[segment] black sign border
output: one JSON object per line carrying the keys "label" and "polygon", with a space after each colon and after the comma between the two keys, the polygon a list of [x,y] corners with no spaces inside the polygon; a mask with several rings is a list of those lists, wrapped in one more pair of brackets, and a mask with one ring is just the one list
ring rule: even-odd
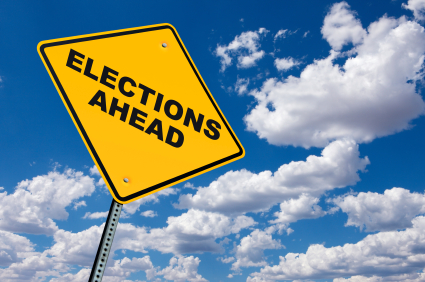
{"label": "black sign border", "polygon": [[[115,198],[122,202],[126,202],[157,190],[163,187],[219,165],[241,156],[244,154],[244,150],[240,143],[234,134],[215,102],[200,76],[173,27],[169,25],[162,25],[154,27],[135,29],[124,31],[119,31],[111,33],[66,40],[47,43],[40,45],[39,50],[43,57],[45,62],[49,69],[67,105],[85,140],[97,162],[114,194]],[[198,80],[211,102],[239,149],[238,153],[229,156],[173,178],[124,197],[120,196],[95,149],[88,136],[73,107],[69,99],[45,52],[45,48],[56,46],[101,39],[113,37],[159,30],[167,29],[171,30],[185,56]]]}

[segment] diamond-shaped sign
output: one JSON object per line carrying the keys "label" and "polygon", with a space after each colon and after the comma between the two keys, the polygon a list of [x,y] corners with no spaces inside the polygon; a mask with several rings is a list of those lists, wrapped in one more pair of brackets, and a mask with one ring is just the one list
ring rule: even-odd
{"label": "diamond-shaped sign", "polygon": [[176,31],[171,25],[167,24],[156,25],[52,40],[40,42],[38,46],[39,53],[63,101],[114,199],[121,203],[127,203],[150,194],[243,157],[244,150],[205,84]]}

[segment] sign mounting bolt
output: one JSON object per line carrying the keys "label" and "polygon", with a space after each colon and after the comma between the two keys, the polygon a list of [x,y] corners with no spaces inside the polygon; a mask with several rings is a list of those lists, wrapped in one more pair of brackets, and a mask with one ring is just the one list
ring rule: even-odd
{"label": "sign mounting bolt", "polygon": [[129,179],[127,178],[125,178],[123,179],[125,183],[128,183],[129,181]]}
{"label": "sign mounting bolt", "polygon": [[166,48],[167,46],[167,44],[166,43],[162,43],[162,47]]}

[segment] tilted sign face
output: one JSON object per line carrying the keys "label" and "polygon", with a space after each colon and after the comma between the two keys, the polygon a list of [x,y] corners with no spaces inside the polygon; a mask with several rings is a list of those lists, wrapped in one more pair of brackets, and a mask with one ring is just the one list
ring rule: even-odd
{"label": "tilted sign face", "polygon": [[121,203],[127,203],[228,163],[244,156],[244,150],[203,81],[175,29],[169,24],[156,25],[45,41],[39,43],[38,51],[65,105],[115,200]]}

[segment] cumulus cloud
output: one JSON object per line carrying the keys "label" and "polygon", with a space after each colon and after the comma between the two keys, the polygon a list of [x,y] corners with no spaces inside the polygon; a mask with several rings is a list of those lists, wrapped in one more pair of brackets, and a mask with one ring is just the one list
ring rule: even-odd
{"label": "cumulus cloud", "polygon": [[310,195],[305,193],[300,195],[299,199],[290,199],[285,201],[280,204],[280,211],[274,213],[274,216],[277,217],[276,219],[269,221],[270,223],[280,225],[280,229],[287,228],[288,224],[303,219],[312,219],[324,216],[327,213],[318,205],[319,199],[318,197],[313,197]]}
{"label": "cumulus cloud", "polygon": [[361,43],[366,35],[366,31],[362,27],[360,20],[356,19],[353,11],[349,10],[350,6],[345,2],[341,2],[333,5],[330,11],[324,19],[324,23],[321,30],[324,39],[326,39],[333,49],[337,51],[341,49],[344,45],[350,43],[357,44]]}
{"label": "cumulus cloud", "polygon": [[285,38],[287,33],[288,33],[288,30],[286,29],[282,29],[280,30],[276,33],[274,37],[274,41],[275,41],[280,38]]}
{"label": "cumulus cloud", "polygon": [[235,84],[235,91],[239,94],[237,95],[242,95],[248,92],[249,79],[239,78],[239,76]]}
{"label": "cumulus cloud", "polygon": [[21,181],[12,194],[8,195],[7,192],[0,193],[0,229],[13,232],[20,232],[34,234],[42,234],[51,235],[59,229],[53,220],[64,220],[68,218],[68,213],[65,208],[69,206],[76,200],[82,197],[91,195],[95,191],[94,179],[81,173],[71,169],[67,169],[62,173],[55,171],[49,172],[48,174],[35,177],[31,180]]}
{"label": "cumulus cloud", "polygon": [[145,197],[139,199],[130,203],[123,205],[123,210],[122,217],[125,217],[133,214],[139,211],[141,205],[151,202],[155,203],[159,203],[159,199],[162,195],[164,197],[177,194],[178,190],[180,189],[172,188],[169,188],[165,189]]}
{"label": "cumulus cloud", "polygon": [[149,280],[153,278],[155,274],[155,270],[149,256],[145,256],[141,258],[134,258],[130,259],[126,257],[121,260],[115,260],[114,265],[105,269],[105,275],[110,277],[108,280],[116,279],[116,281],[123,281],[124,278],[128,277],[132,273],[140,271],[145,271],[146,275]]}
{"label": "cumulus cloud", "polygon": [[49,281],[52,282],[75,282],[88,281],[88,280],[90,276],[91,269],[84,268],[75,274],[69,273],[63,275],[58,278],[53,278]]}
{"label": "cumulus cloud", "polygon": [[425,281],[425,275],[422,271],[422,273],[412,273],[397,275],[393,275],[385,277],[378,276],[374,275],[370,277],[363,276],[359,275],[353,276],[349,278],[339,278],[333,279],[333,282],[397,282],[401,281],[406,282],[421,282]]}
{"label": "cumulus cloud", "polygon": [[275,35],[273,39],[274,43],[275,42],[279,39],[283,39],[290,35],[294,34],[298,32],[298,29],[294,31],[291,31],[287,29],[280,29]]}
{"label": "cumulus cloud", "polygon": [[212,236],[216,238],[222,237],[232,233],[237,233],[242,229],[254,225],[255,223],[252,218],[245,216],[238,216],[233,219],[221,214],[191,209],[187,212],[177,217],[169,217],[167,221],[168,224],[167,231],[174,234],[190,234],[202,236]]}
{"label": "cumulus cloud", "polygon": [[167,221],[168,226],[162,229],[150,229],[151,248],[164,252],[178,254],[200,252],[218,252],[222,251],[222,247],[214,241],[219,238],[232,234],[237,234],[240,230],[254,225],[255,223],[252,218],[245,216],[240,216],[233,218],[220,214],[190,209],[188,212],[176,217],[169,217]]}
{"label": "cumulus cloud", "polygon": [[[16,273],[11,272],[9,268],[2,274],[6,274],[9,269],[8,275],[15,274],[15,276],[0,276],[5,279],[1,281],[45,281],[43,280],[30,280],[36,278],[44,278],[47,276],[56,276],[48,281],[55,282],[74,282],[87,281],[90,275],[91,269],[87,268],[83,268],[75,274],[69,273],[61,275],[64,271],[70,270],[65,268],[60,268],[61,263],[56,263],[54,258],[47,258],[43,255],[41,255],[42,262],[47,263],[45,269],[36,271],[36,273],[30,272],[30,274],[34,274],[34,276],[25,275],[26,265],[20,264],[24,271]],[[126,257],[120,260],[115,260],[109,259],[110,267],[107,267],[102,281],[109,282],[129,282],[135,280],[125,280],[133,273],[141,271],[145,271],[146,275],[149,280],[155,276],[155,270],[149,256],[145,256],[142,258],[134,258],[130,259]],[[49,266],[52,270],[47,270]],[[34,256],[33,258],[38,258]]]}
{"label": "cumulus cloud", "polygon": [[105,183],[103,179],[104,178],[100,178],[96,184],[98,186],[100,186],[106,189],[105,193],[107,190],[107,188]]}
{"label": "cumulus cloud", "polygon": [[8,266],[13,263],[20,261],[27,256],[31,255],[34,251],[34,245],[25,237],[19,235],[4,231],[0,231],[0,266]]}
{"label": "cumulus cloud", "polygon": [[[192,256],[188,257],[180,256],[171,258],[169,265],[158,272],[158,267],[154,267],[148,255],[143,257],[130,259],[126,257],[121,260],[114,260],[112,265],[110,267],[106,268],[103,281],[110,282],[125,282],[136,281],[143,282],[138,280],[126,280],[131,274],[141,271],[145,271],[147,280],[161,281],[163,280],[155,280],[155,277],[162,276],[166,279],[178,282],[183,282],[187,281],[192,282],[207,282],[208,280],[204,279],[201,275],[197,273],[197,269],[201,260]],[[85,268],[74,274],[66,274],[58,278],[51,279],[52,282],[66,281],[64,282],[77,282],[88,280],[90,273],[90,269]]]}
{"label": "cumulus cloud", "polygon": [[365,228],[365,231],[371,232],[376,231],[387,231],[407,228],[412,226],[412,219],[418,215],[425,213],[425,195],[417,193],[410,193],[410,191],[402,188],[393,188],[386,191],[382,194],[371,192],[366,193],[362,192],[355,196],[351,195],[341,196],[331,200],[335,204],[344,212],[348,214],[348,220],[345,226],[355,226],[361,229]]}
{"label": "cumulus cloud", "polygon": [[89,169],[90,174],[93,175],[100,176],[100,173],[96,165],[95,165]]}
{"label": "cumulus cloud", "polygon": [[73,208],[75,210],[76,210],[80,207],[83,206],[87,206],[86,202],[84,201],[78,201],[80,202],[75,202]]}
{"label": "cumulus cloud", "polygon": [[217,259],[224,263],[229,263],[234,261],[235,259],[234,257],[230,257],[224,256],[226,257],[221,257]]}
{"label": "cumulus cloud", "polygon": [[185,281],[194,282],[207,282],[207,280],[197,273],[198,266],[201,261],[199,258],[191,256],[187,257],[179,256],[178,257],[174,257],[170,259],[169,266],[158,272],[157,271],[157,275],[162,275],[165,279],[174,281],[175,282],[187,282]]}
{"label": "cumulus cloud", "polygon": [[[45,251],[45,254],[55,258],[56,261],[66,264],[70,264],[84,266],[92,266],[97,249],[103,232],[104,224],[100,226],[95,225],[87,229],[80,232],[74,233],[70,231],[58,230],[53,237],[55,242],[51,248]],[[114,245],[116,243],[114,239]]]}
{"label": "cumulus cloud", "polygon": [[382,232],[368,236],[356,244],[348,244],[327,248],[322,245],[310,245],[306,253],[289,253],[285,256],[280,256],[280,263],[276,265],[263,267],[259,272],[251,274],[251,280],[246,281],[267,281],[301,279],[320,279],[345,277],[355,275],[370,276],[372,272],[375,275],[385,277],[395,275],[406,274],[414,272],[425,263],[425,258],[424,254],[425,246],[425,217],[420,216],[412,220],[413,228],[408,228],[404,231],[394,231]]}
{"label": "cumulus cloud", "polygon": [[[145,271],[147,280],[153,280],[157,277],[162,275],[165,279],[177,282],[207,282],[207,280],[197,273],[197,270],[201,259],[191,256],[187,257],[181,256],[171,258],[168,266],[159,271],[153,265],[148,255],[141,258],[134,258],[130,259],[126,257],[121,260],[115,260],[112,266],[106,269],[103,281],[110,282],[125,282],[136,281],[134,280],[126,280],[131,274],[141,271]],[[60,278],[53,278],[50,282],[74,282],[87,281],[90,275],[90,269],[84,268],[74,275],[69,273],[59,277]]]}
{"label": "cumulus cloud", "polygon": [[282,165],[274,174],[270,171],[264,171],[257,174],[244,170],[227,172],[207,187],[199,188],[195,194],[188,194],[179,196],[179,203],[175,206],[182,209],[191,208],[218,212],[231,215],[268,210],[271,206],[292,198],[297,198],[303,193],[307,193],[313,196],[318,196],[327,191],[336,188],[354,184],[360,180],[357,172],[364,170],[369,161],[367,157],[360,159],[358,147],[353,140],[338,140],[328,145],[322,152],[321,156],[309,156],[306,161],[295,161]]}
{"label": "cumulus cloud", "polygon": [[107,218],[109,211],[104,211],[106,212],[96,212],[92,213],[90,212],[86,212],[84,216],[83,215],[83,219],[94,219]]}
{"label": "cumulus cloud", "polygon": [[300,64],[300,62],[290,57],[286,58],[284,58],[278,59],[280,58],[275,59],[274,64],[276,68],[280,71],[286,71]]}
{"label": "cumulus cloud", "polygon": [[235,253],[236,261],[232,265],[232,270],[236,271],[240,271],[240,267],[263,266],[267,265],[264,256],[264,250],[269,249],[279,249],[284,247],[279,240],[272,239],[272,235],[264,231],[258,230],[260,229],[255,229],[251,234],[241,239],[240,244],[236,248]]}
{"label": "cumulus cloud", "polygon": [[49,257],[44,253],[35,253],[28,256],[21,261],[13,263],[7,268],[0,269],[0,280],[7,282],[41,281],[45,281],[46,277],[50,276],[59,277],[61,272],[69,271],[69,267],[64,264],[55,262],[54,258]]}
{"label": "cumulus cloud", "polygon": [[[240,230],[254,225],[255,221],[251,218],[246,216],[240,216],[235,218],[231,218],[220,214],[193,210],[189,210],[188,212],[176,217],[169,217],[167,221],[168,225],[163,228],[150,228],[135,226],[128,223],[119,223],[112,248],[111,253],[112,258],[115,251],[119,249],[145,253],[149,250],[155,250],[165,253],[172,253],[177,255],[185,253],[220,252],[223,250],[222,246],[216,242],[216,239],[232,234],[237,234]],[[56,261],[63,263],[84,266],[90,266],[93,262],[102,233],[104,224],[100,226],[93,226],[80,232],[75,233],[68,231],[60,230],[55,233],[53,238],[55,242],[51,248],[45,251],[49,256],[55,257]]]}
{"label": "cumulus cloud", "polygon": [[151,210],[148,210],[143,212],[139,215],[145,216],[143,217],[148,217],[152,218],[158,216],[158,215],[155,211]]}
{"label": "cumulus cloud", "polygon": [[[334,63],[334,59],[341,58],[341,54],[333,50],[327,58],[316,60],[302,71],[300,77],[291,76],[282,80],[272,78],[265,81],[261,88],[250,92],[258,103],[244,118],[248,130],[267,140],[271,144],[301,146],[306,148],[315,147],[323,147],[333,140],[341,138],[350,138],[360,143],[365,142],[410,128],[409,122],[424,113],[425,103],[415,89],[415,81],[423,76],[422,66],[424,61],[425,45],[425,37],[424,28],[415,22],[407,21],[403,18],[398,19],[388,18],[384,16],[370,25],[364,36],[354,36],[354,30],[361,29],[360,25],[354,25],[346,35],[333,40],[330,33],[327,37],[335,46],[339,46],[348,39],[358,44],[351,52],[356,55],[347,59],[342,67]],[[344,1],[331,8],[331,16],[336,8],[348,10]],[[350,13],[344,17],[353,18]]]}
{"label": "cumulus cloud", "polygon": [[415,19],[423,21],[424,19],[425,21],[425,0],[409,0],[407,4],[407,6],[404,2],[402,5],[403,8],[413,11]]}
{"label": "cumulus cloud", "polygon": [[264,50],[259,50],[260,46],[259,42],[260,36],[268,33],[269,31],[264,28],[261,28],[257,31],[251,31],[245,32],[235,37],[235,39],[226,46],[218,45],[215,51],[215,55],[220,58],[222,72],[228,67],[232,64],[232,57],[236,57],[238,62],[237,65],[238,68],[248,68],[256,65],[256,62],[262,58],[265,54]]}

